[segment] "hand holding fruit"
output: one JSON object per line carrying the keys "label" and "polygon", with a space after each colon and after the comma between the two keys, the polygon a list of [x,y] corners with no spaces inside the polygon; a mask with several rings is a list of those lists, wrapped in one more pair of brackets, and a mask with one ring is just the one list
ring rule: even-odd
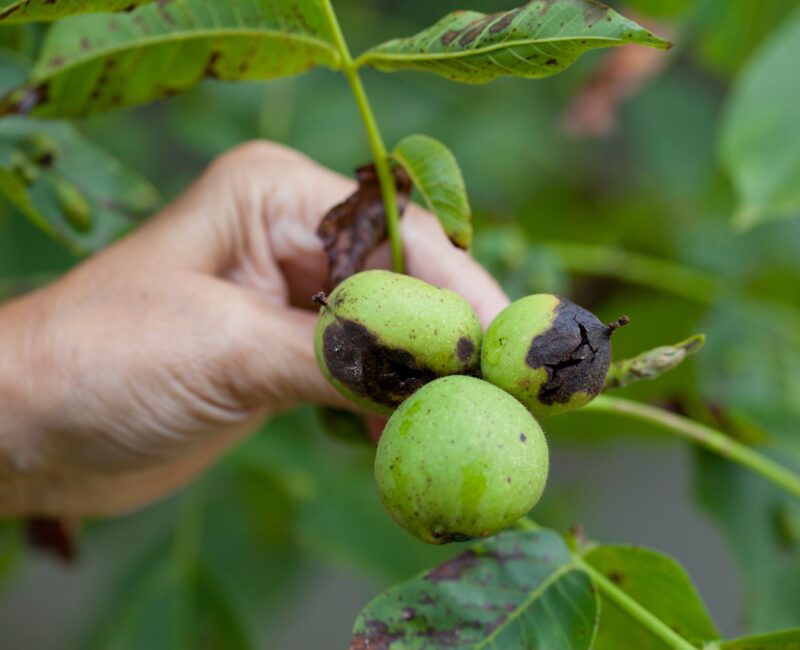
{"label": "hand holding fruit", "polygon": [[[324,286],[327,270],[323,249],[315,233],[321,214],[354,190],[352,182],[279,145],[251,142],[219,158],[192,188],[132,235],[78,266],[67,277],[0,308],[0,515],[103,515],[132,510],[171,492],[195,476],[274,413],[304,401],[345,407],[349,403],[326,382],[316,362],[313,347],[316,318],[308,298]],[[508,302],[494,281],[464,253],[452,247],[431,215],[411,205],[402,221],[409,271],[438,286],[447,286],[469,299],[485,326]],[[370,262],[377,267],[388,265],[388,250],[379,249]]]}

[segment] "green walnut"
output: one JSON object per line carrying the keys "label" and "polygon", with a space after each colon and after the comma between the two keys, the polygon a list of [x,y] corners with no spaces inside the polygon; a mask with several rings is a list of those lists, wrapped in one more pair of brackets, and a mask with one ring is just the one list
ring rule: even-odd
{"label": "green walnut", "polygon": [[537,503],[544,489],[548,472],[548,448],[542,429],[526,408],[506,392],[482,380],[467,376],[453,376],[439,379],[427,384],[401,405],[390,419],[380,439],[375,462],[375,476],[380,497],[385,509],[401,527],[425,542],[439,544],[491,535],[511,525]]}
{"label": "green walnut", "polygon": [[489,326],[484,339],[481,362],[482,373],[484,378],[514,396],[539,418],[570,411],[588,403],[601,392],[611,361],[611,336],[618,327],[627,324],[628,318],[624,316],[610,325],[603,324],[595,315],[570,301],[552,294],[537,294],[520,299],[501,312]]}
{"label": "green walnut", "polygon": [[315,300],[322,303],[315,339],[317,360],[325,376],[336,389],[355,403],[371,411],[388,414],[423,385],[441,376],[478,372],[482,334],[482,327],[473,309],[461,296],[449,290],[435,287],[418,279],[386,271],[375,270],[358,273],[344,281],[327,298],[318,295]]}

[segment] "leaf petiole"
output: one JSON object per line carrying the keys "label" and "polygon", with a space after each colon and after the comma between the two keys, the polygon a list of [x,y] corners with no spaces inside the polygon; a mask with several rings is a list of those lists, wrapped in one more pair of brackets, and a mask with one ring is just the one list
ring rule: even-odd
{"label": "leaf petiole", "polygon": [[687,641],[649,611],[643,607],[620,588],[576,553],[572,553],[574,565],[588,575],[594,585],[611,601],[642,626],[646,628],[655,636],[662,640],[668,646],[677,650],[696,650],[696,647]]}
{"label": "leaf petiole", "polygon": [[374,158],[374,162],[380,185],[385,209],[387,228],[392,254],[393,270],[398,273],[404,273],[404,262],[402,242],[399,224],[400,217],[398,208],[396,187],[390,164],[388,153],[378,127],[356,65],[353,59],[330,0],[323,0],[322,5],[331,26],[335,43],[341,57],[341,70],[349,83],[362,119]]}

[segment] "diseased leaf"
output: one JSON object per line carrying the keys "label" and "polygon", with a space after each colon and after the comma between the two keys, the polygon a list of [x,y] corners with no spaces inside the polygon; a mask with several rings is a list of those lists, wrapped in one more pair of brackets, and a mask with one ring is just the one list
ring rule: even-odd
{"label": "diseased leaf", "polygon": [[658,347],[640,354],[635,357],[614,362],[609,369],[605,382],[604,390],[616,388],[622,388],[639,381],[655,379],[679,366],[687,357],[696,353],[701,350],[705,343],[705,335],[699,334],[673,345]]}
{"label": "diseased leaf", "polygon": [[800,124],[797,119],[800,109],[800,85],[797,81],[797,62],[800,58],[800,12],[795,12],[756,53],[738,79],[728,100],[720,133],[721,161],[731,177],[738,196],[738,208],[734,218],[735,226],[748,228],[770,219],[786,218],[800,215]]}
{"label": "diseased leaf", "polygon": [[[322,240],[329,263],[329,289],[333,288],[347,278],[363,269],[368,256],[387,236],[386,218],[380,185],[374,163],[359,168],[356,173],[359,188],[342,203],[331,209],[323,219],[317,230],[317,234]],[[402,168],[395,168],[394,175],[397,188],[398,208],[401,216],[404,211],[411,193],[411,180]]]}
{"label": "diseased leaf", "polygon": [[[699,646],[720,636],[685,570],[672,558],[650,549],[627,546],[602,546],[588,552],[584,559],[638,603],[687,640]],[[635,648],[639,650],[665,650],[669,648],[646,628],[634,621],[613,602],[601,596],[601,614],[598,632],[594,646],[595,650],[618,650],[622,648]]]}
{"label": "diseased leaf", "polygon": [[763,635],[753,636],[743,638],[724,642],[719,645],[719,650],[797,650],[800,646],[800,628],[796,628]]}
{"label": "diseased leaf", "polygon": [[456,246],[466,250],[470,247],[472,238],[471,211],[462,174],[454,155],[444,144],[430,137],[422,135],[412,135],[405,138],[398,143],[391,154],[392,158],[402,166],[422,195],[428,207],[438,218],[446,234]]}
{"label": "diseased leaf", "polygon": [[38,226],[77,254],[87,253],[102,247],[132,227],[138,219],[151,213],[161,201],[156,191],[149,182],[86,140],[68,124],[40,122],[19,118],[0,120],[0,194]]}
{"label": "diseased leaf", "polygon": [[132,11],[135,7],[154,1],[152,0],[13,0],[0,0],[0,23],[18,23],[40,21],[53,21],[70,15],[82,13]]}
{"label": "diseased leaf", "polygon": [[550,76],[567,68],[583,53],[596,48],[635,43],[660,48],[669,48],[668,43],[607,7],[592,0],[534,0],[521,7],[510,11],[486,15],[475,11],[456,11],[446,16],[434,25],[414,36],[386,42],[368,51],[358,59],[357,63],[388,71],[411,69],[430,72],[464,83],[485,83],[502,76],[534,78]]}
{"label": "diseased leaf", "polygon": [[389,590],[370,603],[360,614],[354,626],[351,650],[443,647],[464,649],[499,648],[565,650],[579,650],[592,647],[598,612],[597,597],[587,576],[574,566],[569,550],[561,537],[552,530],[506,532],[474,546],[441,565]]}
{"label": "diseased leaf", "polygon": [[40,57],[27,83],[0,100],[0,114],[19,113],[45,117],[73,117],[141,103],[186,90],[207,77],[229,80],[254,80],[297,74],[318,65],[337,66],[340,57],[331,42],[330,27],[322,11],[320,0],[295,0],[291,2],[266,2],[251,0],[233,3],[185,0],[147,5],[127,14],[114,15],[100,14],[68,18],[56,24],[48,35]]}

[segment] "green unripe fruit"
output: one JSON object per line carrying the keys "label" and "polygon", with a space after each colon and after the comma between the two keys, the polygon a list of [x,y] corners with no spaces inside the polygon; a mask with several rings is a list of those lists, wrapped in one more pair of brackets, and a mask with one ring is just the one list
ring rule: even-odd
{"label": "green unripe fruit", "polygon": [[487,330],[482,350],[481,367],[484,378],[517,398],[537,417],[544,417],[569,411],[585,405],[601,392],[611,361],[610,338],[615,329],[628,322],[627,316],[610,325],[605,325],[593,314],[568,300],[549,294],[538,294],[523,298],[511,304],[496,317]]}
{"label": "green unripe fruit", "polygon": [[390,419],[380,439],[375,462],[375,476],[381,501],[390,515],[401,527],[425,542],[439,544],[491,535],[511,525],[537,503],[544,489],[548,472],[548,447],[540,426],[523,405],[502,390],[482,380],[466,376],[452,376],[431,382],[405,401]]}
{"label": "green unripe fruit", "polygon": [[375,270],[358,273],[341,283],[328,298],[318,298],[323,304],[316,330],[315,347],[318,362],[324,374],[336,389],[355,403],[369,410],[388,414],[424,384],[445,375],[476,372],[479,366],[482,327],[470,304],[455,292],[435,287],[415,278],[386,271]]}

